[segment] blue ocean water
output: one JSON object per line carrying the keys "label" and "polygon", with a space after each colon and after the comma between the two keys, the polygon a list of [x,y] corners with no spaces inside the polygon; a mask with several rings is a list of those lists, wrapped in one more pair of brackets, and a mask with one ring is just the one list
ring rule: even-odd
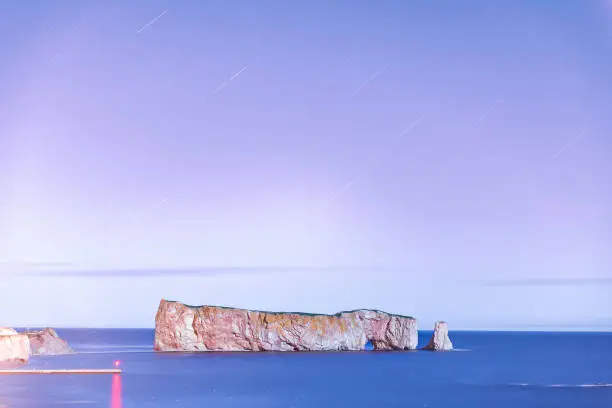
{"label": "blue ocean water", "polygon": [[[0,375],[0,407],[49,407],[74,406],[124,408],[135,407],[281,407],[286,408],[317,407],[424,407],[433,408],[464,407],[556,407],[612,408],[612,333],[460,332],[451,332],[451,338],[460,351],[446,353],[418,352],[279,353],[236,353],[168,354],[152,352],[153,330],[126,330],[61,329],[57,332],[70,342],[77,355],[32,358],[30,368],[112,368],[114,360],[121,360],[122,375]],[[420,344],[425,344],[432,332],[420,332]]]}

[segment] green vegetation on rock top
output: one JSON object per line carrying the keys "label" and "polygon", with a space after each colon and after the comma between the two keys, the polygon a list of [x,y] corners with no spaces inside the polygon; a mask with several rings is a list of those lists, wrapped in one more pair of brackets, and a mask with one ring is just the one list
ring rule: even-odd
{"label": "green vegetation on rock top", "polygon": [[307,316],[324,316],[339,317],[343,314],[353,313],[361,311],[368,311],[385,314],[390,316],[403,318],[416,319],[413,317],[404,315],[389,313],[380,310],[374,309],[357,309],[353,310],[343,311],[333,314],[316,313],[294,312],[277,312],[247,309],[224,306],[208,305],[189,305],[178,301],[166,300],[166,302],[183,304],[185,307],[193,308],[212,307],[229,310],[242,310],[246,311],[278,315],[281,314],[289,315],[290,314],[294,315]]}

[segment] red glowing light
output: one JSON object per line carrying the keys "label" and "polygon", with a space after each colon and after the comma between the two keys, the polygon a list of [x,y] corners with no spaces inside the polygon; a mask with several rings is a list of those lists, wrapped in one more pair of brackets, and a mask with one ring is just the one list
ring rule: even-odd
{"label": "red glowing light", "polygon": [[117,359],[114,363],[115,367],[119,367],[120,363],[119,359],[118,361]]}

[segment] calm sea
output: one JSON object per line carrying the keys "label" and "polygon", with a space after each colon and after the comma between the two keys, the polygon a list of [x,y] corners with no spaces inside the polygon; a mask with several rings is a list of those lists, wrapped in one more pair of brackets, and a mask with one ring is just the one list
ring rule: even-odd
{"label": "calm sea", "polygon": [[[153,330],[113,330],[66,329],[58,331],[78,353],[68,356],[32,358],[30,368],[112,368],[114,361],[120,359],[123,375],[0,376],[0,407],[144,407],[352,407],[382,408],[387,407],[522,407],[584,407],[612,408],[612,333],[552,333],[452,332],[452,340],[461,351],[446,353],[416,352],[290,353],[241,353],[163,354],[152,352]],[[420,344],[424,344],[432,332],[421,332]]]}

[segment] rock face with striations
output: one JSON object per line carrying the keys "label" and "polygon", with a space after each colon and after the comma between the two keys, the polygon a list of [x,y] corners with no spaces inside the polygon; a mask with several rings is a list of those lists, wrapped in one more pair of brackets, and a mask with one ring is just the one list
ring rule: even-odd
{"label": "rock face with striations", "polygon": [[40,331],[30,332],[25,333],[29,339],[30,346],[32,355],[60,355],[73,353],[73,350],[69,346],[66,341],[60,338],[53,328],[46,328]]}
{"label": "rock face with striations", "polygon": [[29,362],[30,350],[30,343],[27,335],[17,333],[14,329],[6,328],[0,328],[0,365],[5,366],[9,366],[23,364]]}
{"label": "rock face with striations", "polygon": [[433,351],[449,351],[453,349],[453,345],[449,337],[448,332],[448,326],[446,322],[440,321],[435,324],[434,332],[430,341],[423,349]]}
{"label": "rock face with striations", "polygon": [[368,340],[376,350],[415,350],[418,340],[416,319],[372,310],[359,310],[331,315],[302,314],[298,313],[276,313],[210,306],[193,307],[177,302],[162,300],[157,311],[155,322],[155,350],[161,351],[334,351],[364,350]]}

